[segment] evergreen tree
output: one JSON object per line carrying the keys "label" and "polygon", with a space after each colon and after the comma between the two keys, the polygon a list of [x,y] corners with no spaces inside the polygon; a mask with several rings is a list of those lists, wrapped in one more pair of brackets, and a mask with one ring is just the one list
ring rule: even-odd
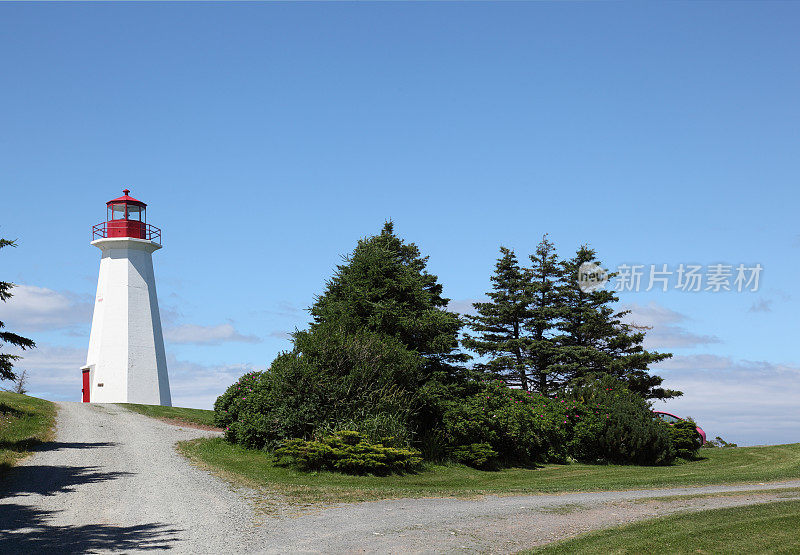
{"label": "evergreen tree", "polygon": [[679,396],[682,392],[661,388],[662,378],[648,372],[648,365],[671,357],[671,354],[646,351],[642,346],[645,334],[620,320],[630,311],[617,311],[610,306],[619,300],[613,291],[600,288],[594,291],[582,291],[577,280],[579,267],[586,262],[598,264],[595,251],[583,244],[572,259],[561,262],[562,274],[559,289],[563,304],[560,327],[564,334],[561,368],[569,382],[576,383],[592,375],[608,374],[625,381],[629,389],[647,398],[667,398]]}
{"label": "evergreen tree", "polygon": [[562,349],[558,326],[562,310],[561,292],[559,288],[563,271],[558,259],[553,243],[545,235],[538,245],[534,254],[530,256],[531,268],[527,269],[531,303],[528,317],[525,323],[525,329],[531,334],[527,347],[532,361],[531,366],[533,383],[532,388],[545,396],[551,393],[561,384],[563,378],[560,365]]}
{"label": "evergreen tree", "polygon": [[392,222],[387,222],[379,235],[361,239],[352,253],[344,258],[344,264],[338,266],[334,276],[327,282],[325,291],[310,309],[313,320],[310,333],[325,325],[335,325],[347,333],[365,330],[394,337],[408,348],[425,357],[430,368],[447,368],[449,364],[465,360],[465,355],[458,353],[458,335],[463,323],[457,315],[444,309],[450,300],[442,296],[443,289],[436,276],[426,271],[428,257],[423,257],[415,244],[405,242],[395,235]]}
{"label": "evergreen tree", "polygon": [[467,348],[483,356],[488,355],[488,362],[476,364],[476,368],[500,376],[509,384],[519,386],[524,390],[529,390],[530,340],[525,334],[525,324],[530,319],[531,295],[528,274],[520,268],[516,254],[508,248],[500,247],[501,256],[496,262],[494,275],[490,278],[492,283],[492,290],[486,294],[491,301],[472,303],[478,314],[466,316],[468,325],[477,335],[466,334],[462,343]]}
{"label": "evergreen tree", "polygon": [[[4,325],[0,320],[0,348],[7,344],[19,347],[24,350],[35,347],[35,343],[31,340],[11,332],[3,331]],[[13,363],[20,358],[19,356],[0,352],[0,380],[14,380],[16,377],[13,371]],[[8,282],[0,281],[0,301],[6,302],[13,295],[9,292],[15,285]],[[9,240],[0,238],[0,249],[7,246],[16,247],[16,242]]]}
{"label": "evergreen tree", "polygon": [[440,451],[445,442],[440,429],[443,414],[465,389],[475,386],[466,380],[465,369],[455,363],[467,358],[457,351],[461,319],[444,308],[449,301],[442,296],[442,285],[426,269],[427,258],[421,256],[419,249],[395,236],[391,222],[386,224],[380,234],[360,240],[352,253],[346,257],[310,310],[313,319],[308,330],[294,332],[292,350],[280,354],[271,364],[269,370],[233,386],[215,404],[217,422],[228,427],[228,439],[252,447],[271,447],[288,438],[307,437],[338,430],[356,430],[372,440],[418,445],[429,456]]}

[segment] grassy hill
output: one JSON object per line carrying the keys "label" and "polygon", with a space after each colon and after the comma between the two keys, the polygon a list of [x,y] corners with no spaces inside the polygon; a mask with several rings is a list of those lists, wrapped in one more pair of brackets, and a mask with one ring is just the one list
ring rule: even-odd
{"label": "grassy hill", "polygon": [[304,502],[325,501],[355,501],[385,498],[437,496],[470,496],[484,494],[528,494],[609,490],[624,490],[754,482],[800,479],[800,444],[701,450],[702,460],[678,463],[670,466],[637,466],[573,464],[545,466],[533,469],[515,468],[498,471],[482,471],[459,465],[428,465],[421,473],[389,477],[355,476],[329,472],[306,473],[274,465],[272,456],[268,453],[232,445],[219,438],[195,440],[179,444],[179,448],[187,457],[223,474],[250,484],[269,488]]}
{"label": "grassy hill", "polygon": [[45,400],[9,392],[0,392],[0,474],[12,466],[20,459],[28,455],[38,443],[52,439],[55,421],[56,409],[54,404]]}
{"label": "grassy hill", "polygon": [[124,403],[118,404],[132,411],[151,417],[170,421],[176,424],[192,424],[209,427],[214,427],[213,417],[214,413],[212,410],[196,409],[192,408],[170,407],[155,405],[148,405]]}
{"label": "grassy hill", "polygon": [[662,553],[800,553],[800,501],[785,501],[731,508],[718,509],[670,516],[587,534],[574,539],[556,543],[529,552],[547,554],[590,554],[613,553],[617,554]]}

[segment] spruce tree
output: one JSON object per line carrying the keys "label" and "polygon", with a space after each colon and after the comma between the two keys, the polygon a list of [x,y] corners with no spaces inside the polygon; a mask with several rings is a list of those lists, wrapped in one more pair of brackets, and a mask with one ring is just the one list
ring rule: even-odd
{"label": "spruce tree", "polygon": [[558,327],[562,309],[561,292],[559,288],[563,271],[558,259],[554,245],[545,235],[537,246],[535,254],[530,255],[531,266],[527,271],[531,302],[524,328],[531,334],[527,347],[531,361],[532,389],[544,395],[548,395],[561,385],[563,378],[560,365],[562,348]]}
{"label": "spruce tree", "polygon": [[608,374],[625,381],[629,389],[647,398],[668,398],[682,395],[679,391],[660,388],[663,378],[649,373],[648,365],[671,357],[671,354],[648,351],[643,348],[644,333],[621,320],[630,311],[616,311],[611,305],[619,300],[613,291],[601,288],[593,291],[584,291],[578,286],[578,270],[584,262],[600,264],[593,249],[583,244],[573,258],[562,262],[562,274],[559,290],[563,304],[560,327],[564,335],[561,340],[563,361],[561,368],[569,382],[576,383],[592,375]]}
{"label": "spruce tree", "polygon": [[465,316],[469,327],[475,332],[475,336],[467,334],[462,342],[464,346],[482,356],[488,356],[488,362],[475,364],[477,369],[502,377],[508,383],[529,391],[530,339],[526,335],[525,326],[530,317],[531,295],[529,284],[529,275],[520,267],[515,252],[501,246],[500,251],[501,255],[495,265],[495,273],[491,276],[492,290],[487,295],[491,301],[472,303],[478,314]]}
{"label": "spruce tree", "polygon": [[442,296],[443,288],[436,276],[427,272],[427,257],[423,257],[415,244],[405,242],[394,234],[393,222],[386,222],[380,234],[359,240],[353,252],[346,257],[310,310],[313,320],[310,330],[312,334],[322,326],[335,326],[347,333],[365,330],[394,337],[411,350],[426,358],[430,367],[446,367],[452,363],[463,361],[466,357],[458,352],[458,335],[463,324],[457,314],[444,310],[450,300]]}
{"label": "spruce tree", "polygon": [[227,438],[248,447],[274,447],[287,438],[309,438],[341,429],[362,432],[370,441],[419,446],[429,455],[444,445],[440,427],[444,413],[466,388],[474,387],[466,378],[465,369],[456,363],[466,358],[457,351],[461,321],[458,315],[444,310],[449,300],[442,296],[442,287],[437,277],[426,270],[427,260],[416,246],[397,237],[390,221],[378,235],[361,239],[351,253],[345,257],[310,309],[312,320],[309,329],[294,332],[292,349],[277,356],[267,371],[232,386],[215,404],[216,421],[228,427]]}
{"label": "spruce tree", "polygon": [[[7,331],[2,331],[4,327],[4,323],[0,320],[0,349],[6,344],[14,345],[24,350],[36,347],[34,341],[11,332]],[[16,377],[13,371],[13,363],[20,358],[19,356],[0,352],[0,380],[14,380]],[[0,301],[6,302],[13,295],[9,292],[15,285],[8,282],[0,281]],[[9,246],[16,247],[15,241],[0,238],[0,249]]]}

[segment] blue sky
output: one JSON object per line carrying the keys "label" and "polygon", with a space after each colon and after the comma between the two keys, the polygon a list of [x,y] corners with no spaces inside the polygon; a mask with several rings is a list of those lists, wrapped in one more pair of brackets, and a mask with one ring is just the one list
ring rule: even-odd
{"label": "blue sky", "polygon": [[419,244],[458,310],[484,294],[501,243],[525,257],[546,232],[565,255],[588,241],[609,269],[621,264],[762,264],[758,292],[622,292],[635,321],[653,326],[648,345],[676,355],[658,371],[687,396],[658,406],[697,418],[709,434],[745,444],[800,441],[800,356],[796,347],[800,232],[796,217],[800,107],[800,6],[794,3],[510,3],[86,4],[0,4],[0,235],[18,239],[19,247],[0,253],[1,278],[19,284],[14,299],[0,308],[0,320],[40,344],[20,365],[31,370],[31,393],[57,400],[77,400],[100,255],[89,243],[91,226],[105,219],[104,203],[126,188],[149,205],[147,220],[163,229],[165,248],[154,255],[175,403],[206,408],[241,372],[266,366],[288,343],[285,333],[308,322],[305,312],[344,253],[391,218],[400,235]]}

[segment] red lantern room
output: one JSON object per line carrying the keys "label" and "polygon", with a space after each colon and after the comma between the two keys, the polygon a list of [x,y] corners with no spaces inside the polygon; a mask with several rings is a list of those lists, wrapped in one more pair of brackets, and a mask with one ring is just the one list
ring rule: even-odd
{"label": "red lantern room", "polygon": [[146,204],[130,196],[130,191],[125,189],[122,196],[107,202],[107,220],[93,227],[93,239],[110,238],[130,238],[150,240],[160,243],[161,233],[160,229],[146,223]]}

